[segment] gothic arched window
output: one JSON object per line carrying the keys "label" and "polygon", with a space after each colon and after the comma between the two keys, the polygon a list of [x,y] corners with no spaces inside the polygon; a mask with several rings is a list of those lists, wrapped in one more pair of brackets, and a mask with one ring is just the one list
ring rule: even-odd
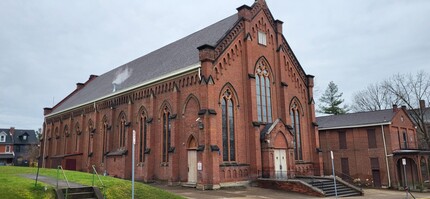
{"label": "gothic arched window", "polygon": [[140,116],[140,124],[139,149],[139,162],[144,162],[144,154],[147,147],[147,121],[146,123],[147,117],[146,115],[143,111]]}
{"label": "gothic arched window", "polygon": [[123,112],[120,116],[118,128],[119,142],[119,148],[121,148],[125,147],[126,132],[125,127],[126,129],[126,117],[124,113]]}
{"label": "gothic arched window", "polygon": [[256,93],[257,109],[258,121],[265,122],[272,122],[272,113],[271,98],[270,75],[268,65],[265,60],[266,59],[260,59],[262,60],[257,63],[255,74],[256,86]]}
{"label": "gothic arched window", "polygon": [[235,137],[234,110],[234,104],[232,98],[231,93],[229,89],[227,89],[223,95],[222,98],[221,102],[222,110],[222,137],[223,147],[222,151],[223,153],[223,161],[235,161]]}
{"label": "gothic arched window", "polygon": [[162,162],[168,162],[169,157],[168,155],[170,146],[171,128],[170,113],[167,107],[165,107],[163,113],[163,122],[162,147]]}
{"label": "gothic arched window", "polygon": [[300,114],[299,110],[298,105],[294,102],[290,109],[290,114],[292,125],[293,130],[294,134],[294,146],[295,160],[303,160],[301,138],[301,129]]}

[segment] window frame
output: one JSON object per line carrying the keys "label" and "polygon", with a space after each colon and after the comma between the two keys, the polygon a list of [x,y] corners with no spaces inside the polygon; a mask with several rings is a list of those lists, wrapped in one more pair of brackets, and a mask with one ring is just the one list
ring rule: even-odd
{"label": "window frame", "polygon": [[258,44],[262,45],[267,46],[267,35],[266,33],[262,31],[258,31],[257,36]]}
{"label": "window frame", "polygon": [[222,112],[221,116],[222,122],[222,158],[223,162],[235,162],[236,160],[236,140],[235,135],[236,137],[235,128],[235,117],[234,102],[232,98],[232,94],[230,90],[228,88],[224,93],[221,100],[221,106]]}
{"label": "window frame", "polygon": [[346,131],[338,131],[338,137],[339,145],[339,149],[348,149],[347,140],[347,136]]}

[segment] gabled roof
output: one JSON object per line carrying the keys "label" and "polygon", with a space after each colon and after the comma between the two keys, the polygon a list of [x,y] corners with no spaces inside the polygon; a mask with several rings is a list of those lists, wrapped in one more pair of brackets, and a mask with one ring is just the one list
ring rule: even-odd
{"label": "gabled roof", "polygon": [[336,115],[317,117],[318,129],[321,130],[333,129],[350,128],[359,127],[372,126],[390,124],[393,118],[397,112],[393,111],[393,109],[388,109],[384,110],[367,112],[349,113],[341,115]]}
{"label": "gabled roof", "polygon": [[9,132],[9,129],[0,129],[0,133],[1,135],[3,131],[6,135],[6,139],[5,142],[0,142],[0,144],[13,144],[13,140],[12,137]]}
{"label": "gabled roof", "polygon": [[[75,93],[54,107],[51,114],[53,114],[82,105],[94,102],[98,99],[104,98],[114,94],[134,87],[141,86],[168,76],[176,72],[191,70],[200,67],[199,54],[197,47],[207,44],[215,47],[235,25],[240,20],[237,13],[214,24],[161,48],[121,66],[95,78]],[[115,88],[116,92],[113,92],[114,87],[112,83],[116,83]]]}

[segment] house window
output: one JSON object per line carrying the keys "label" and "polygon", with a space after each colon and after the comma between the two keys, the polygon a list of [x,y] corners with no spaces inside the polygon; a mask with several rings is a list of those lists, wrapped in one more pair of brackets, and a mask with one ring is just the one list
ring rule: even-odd
{"label": "house window", "polygon": [[264,45],[266,45],[266,37],[267,39],[266,33],[259,31],[258,32],[258,43]]}
{"label": "house window", "polygon": [[223,161],[235,161],[235,133],[234,128],[235,130],[234,117],[234,107],[230,90],[226,90],[221,101],[222,111],[222,126],[223,156]]}
{"label": "house window", "polygon": [[6,141],[6,137],[3,133],[2,131],[2,134],[0,136],[0,142],[5,142]]}
{"label": "house window", "polygon": [[256,95],[257,109],[258,121],[267,122],[272,122],[271,98],[271,91],[270,82],[269,71],[267,65],[267,64],[263,58],[262,60],[258,62],[255,73],[256,73],[255,77],[256,81]]}
{"label": "house window", "polygon": [[168,162],[169,158],[169,156],[168,155],[171,142],[170,138],[171,136],[171,128],[170,113],[167,108],[167,107],[164,108],[163,117],[163,130],[162,141],[163,139],[162,148],[163,146],[162,153],[162,161],[164,162]]}
{"label": "house window", "polygon": [[143,112],[140,118],[140,134],[139,139],[140,137],[139,148],[139,162],[144,162],[144,156],[145,150],[147,147],[147,121],[146,123],[147,118]]}
{"label": "house window", "polygon": [[377,144],[376,139],[375,129],[367,129],[368,143],[368,148],[377,148]]}
{"label": "house window", "polygon": [[10,145],[6,145],[5,152],[7,153],[11,152],[10,147]]}
{"label": "house window", "polygon": [[302,150],[301,139],[301,128],[300,113],[298,109],[298,107],[296,103],[295,102],[292,106],[292,107],[290,110],[290,114],[294,136],[293,141],[294,139],[294,144],[295,160],[303,160]]}
{"label": "house window", "polygon": [[407,149],[408,147],[408,142],[407,144],[408,139],[407,141],[407,135],[406,131],[403,131],[402,135],[403,139],[402,141],[404,142],[402,144],[403,148],[401,149]]}
{"label": "house window", "polygon": [[338,134],[339,132],[338,136],[339,134],[339,148],[342,149],[347,149],[346,133],[345,131],[339,131]]}

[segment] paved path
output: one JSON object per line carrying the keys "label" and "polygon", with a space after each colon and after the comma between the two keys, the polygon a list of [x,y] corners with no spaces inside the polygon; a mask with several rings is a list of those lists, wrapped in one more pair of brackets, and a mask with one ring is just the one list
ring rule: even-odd
{"label": "paved path", "polygon": [[[58,186],[57,185],[57,180],[54,178],[46,176],[43,176],[39,175],[38,177],[38,181],[43,182],[47,184],[51,185],[54,187]],[[59,188],[66,188],[67,186],[67,185],[66,181],[62,180],[59,180],[58,183]],[[84,187],[84,185],[79,184],[71,182],[69,182],[70,187],[73,188],[80,187]],[[26,177],[32,179],[36,180],[36,175],[34,174],[25,174],[20,176]]]}
{"label": "paved path", "polygon": [[[218,190],[198,190],[194,188],[183,187],[177,186],[170,186],[158,184],[149,184],[151,185],[182,196],[192,199],[202,199],[200,198],[209,199],[276,199],[283,199],[287,198],[302,199],[333,199],[336,197],[330,197],[324,198],[318,197],[314,197],[296,193],[288,192],[277,190],[265,189],[257,187],[243,187],[225,188]],[[365,196],[348,197],[345,199],[404,199],[406,195],[404,191],[399,191],[383,189],[365,189]],[[430,193],[417,193],[413,192],[412,194],[418,199],[430,199]],[[412,198],[409,194],[408,198]]]}

